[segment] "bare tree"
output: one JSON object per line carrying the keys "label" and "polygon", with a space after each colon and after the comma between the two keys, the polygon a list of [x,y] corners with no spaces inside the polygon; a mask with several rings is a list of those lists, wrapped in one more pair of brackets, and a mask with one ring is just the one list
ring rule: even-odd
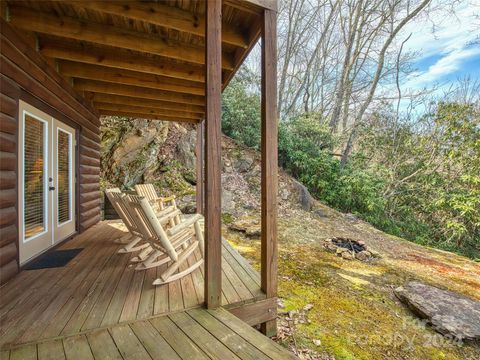
{"label": "bare tree", "polygon": [[[353,121],[353,125],[347,143],[343,152],[341,161],[342,165],[345,165],[352,150],[353,142],[355,138],[358,125],[368,107],[371,103],[384,69],[386,53],[395,38],[402,28],[425,8],[432,0],[424,0],[411,10],[410,5],[406,9],[396,9],[397,7],[401,8],[402,2],[401,0],[397,0],[390,5],[387,13],[385,16],[388,20],[391,30],[384,42],[379,54],[375,73],[367,97],[363,102]],[[394,24],[396,19],[391,15],[397,12],[401,12],[406,10],[406,14],[398,24]]]}
{"label": "bare tree", "polygon": [[288,118],[304,112],[318,112],[319,121],[326,121],[330,126],[332,132],[341,135],[346,139],[343,151],[343,163],[347,162],[356,134],[356,130],[369,107],[376,102],[375,95],[379,84],[396,83],[395,74],[407,70],[400,62],[407,58],[401,57],[404,42],[400,43],[395,41],[398,34],[413,18],[426,9],[431,0],[284,0],[281,6],[279,20],[279,103],[278,110],[280,118]]}

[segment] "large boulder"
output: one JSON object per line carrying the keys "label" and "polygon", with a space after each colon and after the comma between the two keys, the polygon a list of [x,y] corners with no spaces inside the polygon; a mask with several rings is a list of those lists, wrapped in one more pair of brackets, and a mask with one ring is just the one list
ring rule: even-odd
{"label": "large boulder", "polygon": [[236,221],[229,225],[231,229],[236,231],[243,232],[248,236],[256,237],[261,235],[261,225],[258,219],[241,219]]}
{"label": "large boulder", "polygon": [[238,172],[243,173],[248,172],[254,163],[254,157],[246,151],[240,156],[237,155],[232,157],[232,164],[233,166]]}
{"label": "large boulder", "polygon": [[441,289],[415,281],[411,281],[402,287],[395,289],[395,293],[399,299],[407,305],[416,314],[427,321],[438,332],[444,335],[449,335],[462,340],[476,340],[480,339],[480,302],[460,294],[450,291]]}
{"label": "large boulder", "polygon": [[236,203],[234,199],[234,193],[224,188],[222,188],[221,201],[221,207],[223,212],[230,213],[230,214],[234,212],[235,211]]}
{"label": "large boulder", "polygon": [[293,186],[298,195],[298,200],[303,210],[308,211],[312,210],[313,207],[315,203],[315,201],[308,190],[304,185],[297,181],[293,179],[292,180]]}

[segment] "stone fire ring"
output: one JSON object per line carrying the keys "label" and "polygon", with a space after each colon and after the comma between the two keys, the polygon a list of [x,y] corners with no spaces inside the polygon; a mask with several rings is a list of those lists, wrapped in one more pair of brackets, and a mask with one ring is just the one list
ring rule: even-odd
{"label": "stone fire ring", "polygon": [[367,246],[364,241],[340,237],[335,237],[330,239],[325,240],[323,246],[327,251],[332,252],[346,260],[352,260],[356,259],[362,261],[367,261],[380,255],[377,252]]}

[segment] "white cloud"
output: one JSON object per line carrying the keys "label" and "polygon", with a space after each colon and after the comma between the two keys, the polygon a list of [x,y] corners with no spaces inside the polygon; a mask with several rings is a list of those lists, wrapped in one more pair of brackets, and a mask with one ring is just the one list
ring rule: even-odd
{"label": "white cloud", "polygon": [[437,9],[429,14],[430,21],[424,17],[418,18],[404,29],[404,35],[412,33],[411,39],[405,45],[405,50],[416,52],[418,61],[433,56],[438,57],[438,60],[427,68],[420,69],[409,76],[403,87],[413,89],[419,89],[440,81],[446,76],[453,74],[461,69],[464,62],[480,54],[480,47],[478,43],[472,46],[472,43],[480,41],[480,20],[478,16],[480,12],[480,0],[461,1],[452,12],[440,6],[440,0],[434,0],[433,5]]}
{"label": "white cloud", "polygon": [[433,65],[429,67],[427,74],[432,77],[440,76],[451,73],[457,71],[460,67],[462,61],[469,58],[480,54],[480,47],[473,48],[463,48],[459,50],[455,50],[450,53],[439,60]]}
{"label": "white cloud", "polygon": [[442,79],[443,78],[460,70],[464,61],[476,56],[480,56],[480,47],[465,47],[463,48],[454,50],[445,55],[432,65],[425,71],[418,71],[413,74],[411,74],[405,86],[411,88],[420,88],[431,84]]}
{"label": "white cloud", "polygon": [[480,0],[461,1],[453,10],[444,6],[440,6],[440,0],[434,0],[432,6],[434,10],[428,14],[428,19],[425,15],[419,17],[405,27],[402,33],[407,34],[412,33],[412,36],[405,45],[405,50],[420,52],[420,57],[427,57],[441,53],[448,53],[463,47],[467,44],[480,39],[480,6]]}

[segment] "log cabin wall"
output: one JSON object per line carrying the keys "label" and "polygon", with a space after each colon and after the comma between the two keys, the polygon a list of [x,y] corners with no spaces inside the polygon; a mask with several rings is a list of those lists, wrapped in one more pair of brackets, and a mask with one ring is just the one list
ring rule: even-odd
{"label": "log cabin wall", "polygon": [[5,283],[19,271],[18,199],[17,192],[19,175],[17,171],[18,135],[18,114],[19,100],[22,100],[76,129],[77,133],[77,210],[77,232],[82,232],[100,220],[100,190],[99,186],[100,162],[100,123],[98,114],[91,107],[51,65],[41,58],[33,46],[4,20],[0,19],[1,38],[0,89],[0,216],[0,284]]}

